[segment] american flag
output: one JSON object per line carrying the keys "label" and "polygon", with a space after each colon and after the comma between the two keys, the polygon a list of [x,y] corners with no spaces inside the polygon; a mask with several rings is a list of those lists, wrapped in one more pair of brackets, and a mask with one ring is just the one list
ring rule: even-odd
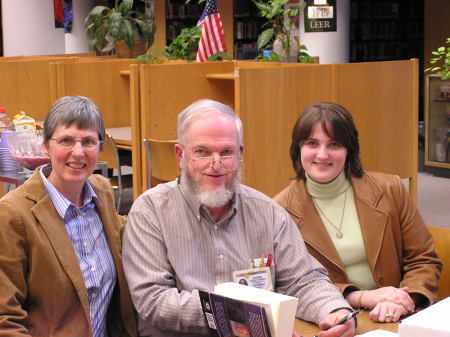
{"label": "american flag", "polygon": [[215,0],[208,0],[204,10],[196,26],[202,26],[202,30],[198,49],[196,59],[197,62],[204,62],[211,56],[221,51],[226,52],[225,38],[221,21],[217,5]]}

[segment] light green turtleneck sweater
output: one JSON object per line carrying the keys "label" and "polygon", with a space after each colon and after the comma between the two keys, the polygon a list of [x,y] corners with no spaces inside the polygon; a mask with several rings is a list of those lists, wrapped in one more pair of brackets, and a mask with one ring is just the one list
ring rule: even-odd
{"label": "light green turtleneck sweater", "polygon": [[[325,184],[316,183],[307,176],[306,183],[306,187],[314,202],[317,210],[328,233],[343,263],[350,282],[364,290],[368,290],[377,288],[371,271],[368,262],[355,203],[353,191],[350,183],[346,178],[343,170],[332,182]],[[339,227],[343,237],[337,239],[337,234]],[[345,199],[345,208],[343,214],[344,203]],[[340,227],[341,221],[342,216],[342,227]],[[330,225],[330,220],[334,225]]]}

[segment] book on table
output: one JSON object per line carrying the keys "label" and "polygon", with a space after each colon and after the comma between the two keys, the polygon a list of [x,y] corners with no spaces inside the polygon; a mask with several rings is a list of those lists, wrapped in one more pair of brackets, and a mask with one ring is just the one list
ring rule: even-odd
{"label": "book on table", "polygon": [[216,285],[213,293],[200,291],[200,298],[207,323],[212,336],[233,336],[242,337],[246,336],[261,337],[291,337],[293,329],[298,300],[297,298],[247,286],[232,282]]}

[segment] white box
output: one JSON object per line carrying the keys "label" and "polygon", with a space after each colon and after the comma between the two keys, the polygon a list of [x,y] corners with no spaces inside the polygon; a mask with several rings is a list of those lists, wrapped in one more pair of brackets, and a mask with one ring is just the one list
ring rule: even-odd
{"label": "white box", "polygon": [[450,337],[450,297],[449,297],[413,315],[402,320],[398,327],[398,333],[399,337]]}
{"label": "white box", "polygon": [[232,282],[224,283],[215,286],[214,293],[234,299],[259,305],[265,307],[269,326],[272,337],[291,337],[294,325],[295,316],[298,302],[298,298],[277,293],[262,289],[247,286]]}

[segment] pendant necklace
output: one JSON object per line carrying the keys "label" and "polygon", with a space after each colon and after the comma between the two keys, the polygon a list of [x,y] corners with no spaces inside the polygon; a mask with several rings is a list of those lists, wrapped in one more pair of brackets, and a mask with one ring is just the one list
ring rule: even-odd
{"label": "pendant necklace", "polygon": [[344,192],[344,204],[342,210],[340,222],[339,227],[336,226],[326,215],[319,206],[314,199],[315,198],[312,198],[313,202],[316,207],[324,217],[331,225],[332,227],[336,229],[336,238],[339,239],[343,238],[342,227],[343,221],[343,217],[345,212],[346,204],[346,198],[347,188]]}

